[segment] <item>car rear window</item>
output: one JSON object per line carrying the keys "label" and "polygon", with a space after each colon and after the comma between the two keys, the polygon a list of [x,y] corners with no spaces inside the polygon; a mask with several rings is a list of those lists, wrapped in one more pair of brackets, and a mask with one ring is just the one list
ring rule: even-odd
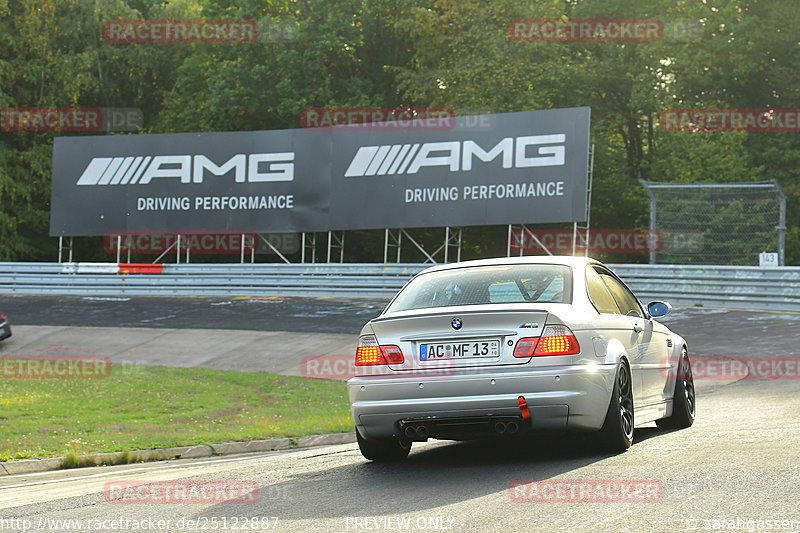
{"label": "car rear window", "polygon": [[402,290],[386,311],[391,312],[436,307],[514,303],[571,303],[571,272],[569,267],[561,265],[542,265],[504,265],[463,268],[433,272],[416,277]]}

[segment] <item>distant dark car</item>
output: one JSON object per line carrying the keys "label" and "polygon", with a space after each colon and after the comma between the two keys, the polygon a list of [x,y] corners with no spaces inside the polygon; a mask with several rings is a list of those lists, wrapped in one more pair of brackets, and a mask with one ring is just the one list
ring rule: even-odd
{"label": "distant dark car", "polygon": [[9,322],[5,314],[0,314],[0,340],[6,339],[11,336],[11,330]]}

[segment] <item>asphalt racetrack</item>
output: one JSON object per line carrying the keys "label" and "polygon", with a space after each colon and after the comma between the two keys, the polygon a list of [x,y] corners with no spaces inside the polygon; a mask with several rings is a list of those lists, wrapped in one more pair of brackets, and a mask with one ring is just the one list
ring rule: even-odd
{"label": "asphalt racetrack", "polygon": [[[637,429],[633,448],[622,454],[599,453],[589,438],[549,437],[532,441],[438,442],[415,444],[407,461],[393,465],[366,462],[353,444],[264,453],[0,477],[0,531],[386,531],[553,532],[800,531],[800,378],[774,374],[748,377],[697,375],[698,417],[693,427],[677,431],[661,430],[652,425]],[[0,310],[10,317],[15,336],[0,343],[0,356],[91,353],[138,363],[273,371],[303,375],[302,359],[311,356],[351,357],[361,323],[380,312],[384,301],[318,299],[132,298],[128,299],[49,296],[0,296]],[[676,309],[663,321],[686,338],[697,365],[716,356],[797,361],[800,350],[800,314],[694,309]],[[119,487],[144,482],[257,487],[259,496],[232,504],[219,501],[121,503]]]}
{"label": "asphalt racetrack", "polygon": [[[361,326],[382,311],[388,300],[276,297],[105,297],[0,295],[0,310],[10,317],[16,335],[0,346],[0,355],[37,355],[43,350],[52,355],[96,354],[108,356],[112,359],[173,366],[201,366],[242,370],[288,372],[297,355],[312,356],[353,352]],[[691,355],[714,356],[800,356],[800,313],[695,308],[675,308],[661,321],[687,340]]]}

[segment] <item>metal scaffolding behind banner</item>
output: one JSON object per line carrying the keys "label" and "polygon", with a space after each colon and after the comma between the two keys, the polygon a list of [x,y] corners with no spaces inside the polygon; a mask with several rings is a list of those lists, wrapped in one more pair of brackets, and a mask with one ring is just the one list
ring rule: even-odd
{"label": "metal scaffolding behind banner", "polygon": [[462,228],[453,228],[447,227],[445,237],[444,262],[448,263],[451,257],[449,250],[453,248],[456,254],[456,262],[461,260]]}
{"label": "metal scaffolding behind banner", "polygon": [[[303,232],[301,235],[301,263],[307,263],[305,262],[316,263],[316,233],[309,233]],[[310,261],[307,261],[307,250],[310,250]]]}
{"label": "metal scaffolding behind banner", "polygon": [[584,256],[588,256],[589,252],[591,212],[591,200],[593,181],[593,173],[595,149],[595,145],[593,143],[590,148],[588,174],[588,180],[586,208],[586,221],[585,226],[581,226],[576,222],[573,226],[573,256],[577,255],[577,251],[579,244],[578,240],[580,235],[579,230],[585,231],[583,244],[584,246]]}
{"label": "metal scaffolding behind banner", "polygon": [[[58,244],[58,263],[64,262],[62,260],[62,256],[64,248],[63,243],[63,237],[59,235]],[[72,262],[73,252],[73,237],[69,237],[69,243],[67,248],[68,252],[68,262]]]}
{"label": "metal scaffolding behind banner", "polygon": [[[384,263],[394,262],[398,264],[401,260],[403,237],[412,244],[415,249],[422,253],[425,258],[424,263],[430,263],[437,264],[437,256],[441,255],[441,259],[443,263],[450,262],[455,254],[455,261],[461,261],[462,228],[445,227],[445,232],[443,244],[430,253],[411,236],[406,229],[385,229],[384,248]],[[390,250],[396,258],[390,262]]]}
{"label": "metal scaffolding behind banner", "polygon": [[[512,253],[512,248],[518,248],[520,257],[524,256],[525,248],[525,239],[529,238],[535,242],[547,255],[554,255],[541,241],[535,233],[524,224],[516,225],[509,224],[508,227],[507,252],[507,257],[511,257]],[[574,233],[577,230],[573,229]]]}
{"label": "metal scaffolding behind banner", "polygon": [[338,250],[339,254],[338,263],[344,263],[344,248],[345,232],[343,231],[336,232],[332,231],[328,231],[327,248],[327,263],[331,263],[332,251]]}

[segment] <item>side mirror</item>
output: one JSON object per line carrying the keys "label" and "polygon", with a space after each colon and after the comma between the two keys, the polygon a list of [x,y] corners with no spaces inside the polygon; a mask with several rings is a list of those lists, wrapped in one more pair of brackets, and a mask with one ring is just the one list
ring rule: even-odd
{"label": "side mirror", "polygon": [[659,317],[667,315],[672,309],[671,305],[667,302],[655,301],[648,304],[647,310],[651,317]]}

